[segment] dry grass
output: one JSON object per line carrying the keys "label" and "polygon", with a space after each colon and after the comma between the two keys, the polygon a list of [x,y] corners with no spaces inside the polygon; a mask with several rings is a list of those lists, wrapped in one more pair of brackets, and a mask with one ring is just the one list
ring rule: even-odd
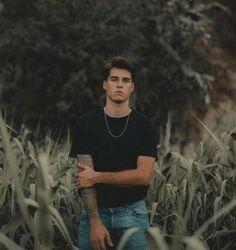
{"label": "dry grass", "polygon": [[[171,150],[170,142],[171,119],[168,120],[165,135],[162,139],[158,163],[155,167],[147,201],[149,209],[151,226],[146,233],[151,249],[170,250],[180,250],[184,249],[195,250],[213,249],[218,250],[236,249],[236,245],[234,237],[236,229],[235,199],[236,191],[236,127],[232,127],[218,136],[205,127],[209,135],[199,145],[193,159],[187,159],[178,153]],[[33,142],[30,137],[30,133],[25,127],[18,133],[5,123],[4,119],[0,115],[0,219],[1,223],[0,238],[1,249],[33,249],[37,250],[54,249],[77,249],[76,241],[81,203],[77,193],[74,181],[74,172],[77,166],[68,158],[69,138],[64,145],[60,145],[48,136],[43,141]],[[134,233],[136,229],[131,229],[120,242],[118,249],[123,249],[128,238]]]}

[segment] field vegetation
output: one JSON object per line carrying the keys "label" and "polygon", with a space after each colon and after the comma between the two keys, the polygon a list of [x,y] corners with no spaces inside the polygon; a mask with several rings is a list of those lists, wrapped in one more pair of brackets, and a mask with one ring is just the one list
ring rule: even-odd
{"label": "field vegetation", "polygon": [[[192,159],[185,158],[180,154],[171,150],[170,140],[171,122],[170,116],[165,130],[163,134],[159,151],[158,165],[155,166],[147,200],[149,211],[151,227],[146,233],[150,243],[151,249],[170,250],[178,250],[182,249],[197,250],[209,249],[214,250],[223,250],[235,249],[236,217],[235,211],[236,201],[235,197],[236,193],[236,130],[235,123],[228,121],[229,129],[217,135],[213,133],[206,127],[207,136],[201,141]],[[68,158],[68,152],[70,145],[70,139],[61,143],[52,139],[50,135],[41,140],[35,140],[35,135],[23,126],[19,132],[6,123],[1,115],[0,120],[0,243],[1,249],[34,249],[38,250],[61,249],[77,249],[76,242],[81,204],[74,181],[76,166],[75,162]],[[127,232],[117,248],[122,249],[129,235],[133,233],[135,229]]]}

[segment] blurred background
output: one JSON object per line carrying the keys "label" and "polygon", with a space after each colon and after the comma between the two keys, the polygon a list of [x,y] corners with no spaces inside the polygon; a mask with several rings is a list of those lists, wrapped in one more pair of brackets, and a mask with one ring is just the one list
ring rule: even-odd
{"label": "blurred background", "polygon": [[127,1],[103,0],[98,1],[92,0],[0,0],[0,101],[1,109],[9,121],[13,121],[14,127],[18,130],[23,124],[33,130],[38,129],[42,135],[50,129],[56,135],[66,136],[68,128],[72,128],[77,116],[92,109],[103,106],[104,100],[101,72],[103,63],[110,58],[117,55],[128,57],[134,61],[138,70],[138,77],[136,81],[136,91],[133,97],[132,104],[136,109],[147,114],[156,124],[160,133],[165,126],[169,110],[173,110],[171,142],[179,146],[181,153],[191,153],[194,149],[194,145],[200,141],[201,127],[192,114],[200,118],[208,127],[214,130],[222,121],[222,117],[227,109],[235,110],[236,79],[236,0],[215,1],[211,0],[145,0]]}
{"label": "blurred background", "polygon": [[[77,163],[68,156],[72,128],[77,117],[81,114],[104,105],[104,92],[102,86],[102,67],[105,61],[116,55],[128,57],[135,62],[139,74],[135,81],[136,90],[132,98],[132,106],[149,116],[156,124],[160,137],[160,145],[158,153],[158,164],[155,164],[147,198],[147,204],[151,229],[146,232],[153,249],[193,249],[236,250],[235,234],[236,230],[236,96],[236,0],[222,0],[217,2],[212,0],[134,0],[0,0],[0,249],[76,250],[79,216],[82,205],[75,182]],[[154,241],[159,245],[155,248]]]}

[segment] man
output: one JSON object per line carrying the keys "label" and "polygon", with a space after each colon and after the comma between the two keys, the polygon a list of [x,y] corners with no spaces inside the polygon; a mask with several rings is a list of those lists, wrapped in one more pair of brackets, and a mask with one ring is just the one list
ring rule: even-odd
{"label": "man", "polygon": [[106,94],[106,103],[104,108],[86,114],[79,117],[75,127],[70,155],[72,157],[77,157],[79,169],[76,177],[76,181],[81,194],[85,209],[81,213],[79,231],[79,246],[81,250],[88,250],[93,249],[98,250],[111,249],[115,249],[120,238],[127,229],[134,227],[140,228],[128,241],[125,249],[132,250],[141,250],[148,249],[145,238],[144,231],[148,226],[148,219],[146,206],[144,201],[153,167],[157,155],[156,148],[157,144],[156,139],[155,127],[146,116],[130,108],[129,103],[130,96],[134,90],[134,83],[135,71],[133,66],[126,58],[116,57],[110,62],[105,65],[103,87]]}

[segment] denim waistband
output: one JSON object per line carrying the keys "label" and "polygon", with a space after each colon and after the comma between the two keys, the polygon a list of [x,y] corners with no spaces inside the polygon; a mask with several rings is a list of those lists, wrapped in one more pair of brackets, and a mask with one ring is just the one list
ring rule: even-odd
{"label": "denim waistband", "polygon": [[99,207],[99,209],[100,211],[105,210],[109,210],[115,212],[117,212],[124,209],[131,208],[136,208],[134,207],[145,205],[145,200],[143,199],[138,201],[137,201],[133,203],[124,205],[123,206],[115,207]]}

